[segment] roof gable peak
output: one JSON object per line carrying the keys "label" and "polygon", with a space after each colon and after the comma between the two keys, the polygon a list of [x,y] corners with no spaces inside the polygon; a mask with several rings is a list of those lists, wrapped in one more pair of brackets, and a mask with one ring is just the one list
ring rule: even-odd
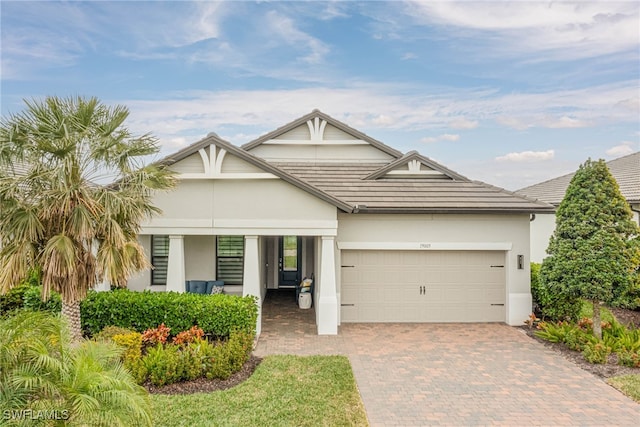
{"label": "roof gable peak", "polygon": [[470,181],[469,179],[453,171],[422,155],[415,150],[409,152],[403,156],[381,168],[363,179],[368,180],[376,180],[382,178],[406,179],[410,178],[427,179],[445,179],[459,181]]}
{"label": "roof gable peak", "polygon": [[[293,121],[242,146],[244,150],[249,151],[263,144],[291,144],[314,145],[370,145],[394,158],[403,157],[401,152],[357,130],[315,108],[313,111]],[[286,134],[295,134],[296,129],[305,135],[300,141]],[[327,134],[328,129],[332,131],[332,136]]]}

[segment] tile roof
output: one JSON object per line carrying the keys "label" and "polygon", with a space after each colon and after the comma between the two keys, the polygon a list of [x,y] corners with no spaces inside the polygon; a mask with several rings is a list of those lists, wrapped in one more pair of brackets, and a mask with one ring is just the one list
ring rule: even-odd
{"label": "tile roof", "polygon": [[[160,164],[170,165],[195,153],[202,148],[212,144],[332,204],[345,212],[436,213],[525,213],[554,212],[554,207],[544,202],[537,201],[484,183],[470,180],[415,152],[404,154],[318,111],[308,114],[241,147],[237,147],[213,134],[159,161]],[[354,135],[393,157],[392,161],[372,163],[358,162],[284,162],[268,161],[252,154],[249,150],[282,133],[302,124],[316,116],[328,121],[334,126]],[[413,158],[442,173],[434,177],[388,176],[384,175],[396,166]]]}
{"label": "tile roof", "polygon": [[[632,154],[607,162],[607,166],[619,185],[621,192],[629,203],[640,203],[640,151]],[[535,199],[544,201],[557,206],[561,202],[570,183],[575,173],[571,173],[537,184],[517,190],[516,193]]]}
{"label": "tile roof", "polygon": [[358,207],[359,211],[384,212],[479,213],[516,212],[528,213],[539,212],[553,212],[552,206],[477,181],[421,178],[382,178],[375,180],[364,179],[386,165],[355,163],[350,164],[291,162],[273,162],[274,166],[345,202]]}

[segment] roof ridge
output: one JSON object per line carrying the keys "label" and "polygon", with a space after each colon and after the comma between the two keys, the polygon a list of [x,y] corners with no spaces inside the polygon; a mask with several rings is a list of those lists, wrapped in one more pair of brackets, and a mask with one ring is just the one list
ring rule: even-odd
{"label": "roof ridge", "polygon": [[313,111],[288,123],[249,142],[244,144],[239,148],[248,151],[260,145],[275,136],[282,134],[299,126],[316,117],[321,118],[339,129],[369,143],[376,148],[396,158],[403,157],[401,152],[386,144],[370,136],[323,112],[318,109],[314,109]]}

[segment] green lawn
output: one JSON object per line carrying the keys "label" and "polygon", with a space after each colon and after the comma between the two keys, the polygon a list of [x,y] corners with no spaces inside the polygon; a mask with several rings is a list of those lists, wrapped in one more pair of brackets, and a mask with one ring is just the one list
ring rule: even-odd
{"label": "green lawn", "polygon": [[608,383],[619,390],[623,393],[631,398],[636,401],[640,403],[640,374],[631,374],[615,377],[609,378]]}
{"label": "green lawn", "polygon": [[229,390],[188,395],[151,395],[155,426],[187,426],[191,427],[208,426],[367,426],[368,422],[348,359],[343,356],[270,356],[265,358],[249,380]]}

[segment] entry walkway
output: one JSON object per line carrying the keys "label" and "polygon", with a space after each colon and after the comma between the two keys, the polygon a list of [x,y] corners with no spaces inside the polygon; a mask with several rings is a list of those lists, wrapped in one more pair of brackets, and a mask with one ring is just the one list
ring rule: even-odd
{"label": "entry walkway", "polygon": [[640,406],[591,374],[581,369],[527,336],[520,330],[501,324],[343,324],[337,336],[316,336],[313,310],[298,310],[292,292],[288,305],[282,295],[273,300],[268,295],[263,308],[263,331],[254,354],[261,356],[272,354],[342,354],[349,357],[371,426],[408,426],[445,425],[455,426],[492,425],[521,426],[525,425],[640,426]]}

